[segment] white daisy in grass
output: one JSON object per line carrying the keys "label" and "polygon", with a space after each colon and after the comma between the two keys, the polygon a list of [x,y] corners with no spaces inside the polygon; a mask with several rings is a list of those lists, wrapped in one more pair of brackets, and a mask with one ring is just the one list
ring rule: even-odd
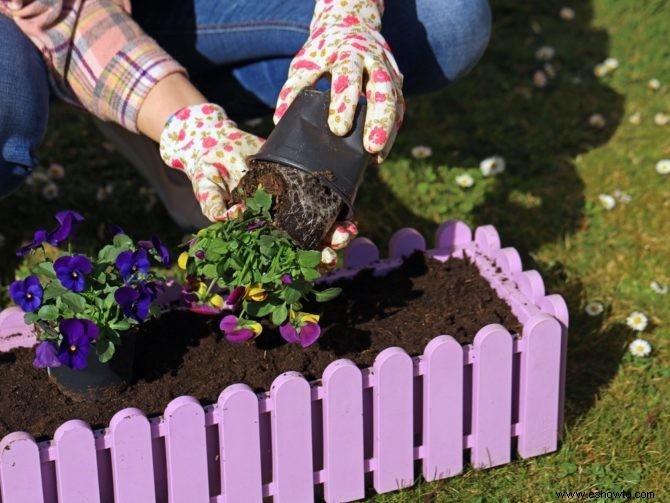
{"label": "white daisy in grass", "polygon": [[602,114],[598,113],[594,113],[589,117],[588,121],[590,126],[597,128],[601,128],[605,127],[606,123],[606,120]]}
{"label": "white daisy in grass", "polygon": [[608,74],[608,70],[606,66],[602,63],[601,63],[599,64],[598,64],[594,67],[593,72],[595,76],[600,78],[605,76]]}
{"label": "white daisy in grass", "polygon": [[658,91],[661,87],[661,83],[658,79],[654,78],[653,78],[649,80],[647,84],[648,88],[654,91]]}
{"label": "white daisy in grass", "polygon": [[608,194],[600,194],[598,197],[599,201],[603,207],[607,210],[609,210],[613,209],[616,205],[616,201],[614,197]]}
{"label": "white daisy in grass", "polygon": [[638,357],[644,357],[648,356],[651,352],[652,348],[650,344],[646,340],[638,338],[631,342],[628,349],[631,354]]}
{"label": "white daisy in grass", "polygon": [[65,170],[63,166],[57,163],[51,163],[47,169],[47,176],[52,179],[62,179],[65,175]]}
{"label": "white daisy in grass", "polygon": [[670,174],[670,159],[662,159],[657,162],[655,166],[655,169],[658,174],[665,175]]}
{"label": "white daisy in grass", "polygon": [[474,184],[474,178],[470,175],[466,173],[467,174],[462,174],[455,177],[455,181],[458,186],[462,188],[469,188],[473,186]]}
{"label": "white daisy in grass", "polygon": [[541,70],[538,70],[534,73],[533,78],[533,82],[534,86],[538,88],[545,88],[548,82],[548,79],[545,73]]}
{"label": "white daisy in grass", "polygon": [[37,169],[32,172],[26,179],[27,184],[33,186],[39,184],[43,184],[49,182],[49,178],[45,172],[41,169]]}
{"label": "white daisy in grass", "polygon": [[664,126],[670,123],[670,115],[667,114],[662,112],[659,112],[654,115],[654,123],[659,126]]}
{"label": "white daisy in grass", "polygon": [[573,9],[569,7],[566,6],[561,8],[559,12],[559,16],[562,20],[566,21],[570,21],[574,20],[575,16],[575,13]]}
{"label": "white daisy in grass", "polygon": [[556,71],[554,67],[551,63],[546,63],[543,65],[544,73],[551,79],[555,78],[556,74]]}
{"label": "white daisy in grass", "polygon": [[58,186],[53,182],[49,182],[43,187],[41,192],[43,197],[48,201],[54,200],[60,195],[60,191]]}
{"label": "white daisy in grass", "polygon": [[480,162],[480,170],[485,177],[496,175],[505,171],[506,163],[503,157],[496,155],[485,159]]}
{"label": "white daisy in grass", "polygon": [[535,54],[536,59],[543,61],[548,61],[552,60],[555,54],[555,49],[550,46],[543,46],[538,48]]}
{"label": "white daisy in grass", "polygon": [[655,280],[650,283],[650,288],[656,293],[660,295],[664,295],[667,294],[668,290],[668,286]]}
{"label": "white daisy in grass", "polygon": [[647,316],[643,313],[638,311],[634,311],[627,317],[626,322],[628,327],[636,331],[643,331],[647,327],[648,321]]}
{"label": "white daisy in grass", "polygon": [[542,26],[535,20],[531,20],[530,27],[531,31],[533,31],[533,33],[538,34],[542,33]]}
{"label": "white daisy in grass", "polygon": [[612,57],[611,57],[604,59],[603,64],[608,72],[612,72],[615,70],[619,67],[619,63],[617,59]]}
{"label": "white daisy in grass", "polygon": [[432,151],[431,147],[423,145],[417,145],[411,149],[411,154],[413,158],[418,159],[424,159],[429,157],[432,155]]}
{"label": "white daisy in grass", "polygon": [[629,118],[629,122],[632,124],[637,126],[638,125],[641,123],[641,113],[639,112],[634,112]]}
{"label": "white daisy in grass", "polygon": [[585,311],[587,315],[594,317],[599,315],[604,312],[604,307],[603,303],[596,301],[592,301],[587,303],[585,307]]}
{"label": "white daisy in grass", "polygon": [[615,189],[612,194],[614,198],[618,201],[622,203],[627,203],[631,201],[632,197],[627,193],[619,189]]}

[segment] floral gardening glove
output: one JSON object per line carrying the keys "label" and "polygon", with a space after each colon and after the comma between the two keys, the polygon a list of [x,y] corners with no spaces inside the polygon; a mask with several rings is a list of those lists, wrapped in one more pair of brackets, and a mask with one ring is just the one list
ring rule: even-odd
{"label": "floral gardening glove", "polygon": [[310,35],[308,40],[292,61],[287,80],[280,93],[274,117],[275,124],[281,118],[300,90],[315,83],[325,73],[331,73],[331,97],[328,124],[333,133],[343,137],[352,127],[355,111],[366,74],[365,93],[367,100],[367,110],[364,134],[364,145],[367,151],[377,155],[377,161],[381,163],[388,154],[402,121],[405,107],[402,91],[403,78],[388,45],[380,33],[383,0],[317,0],[315,12],[310,27]]}
{"label": "floral gardening glove", "polygon": [[262,138],[238,129],[235,123],[229,119],[222,108],[215,104],[202,104],[182,108],[169,119],[163,130],[160,140],[160,153],[163,160],[170,167],[184,171],[192,183],[194,192],[205,216],[212,221],[222,220],[238,214],[244,209],[242,204],[231,205],[231,193],[247,170],[246,158],[256,153],[264,141]]}

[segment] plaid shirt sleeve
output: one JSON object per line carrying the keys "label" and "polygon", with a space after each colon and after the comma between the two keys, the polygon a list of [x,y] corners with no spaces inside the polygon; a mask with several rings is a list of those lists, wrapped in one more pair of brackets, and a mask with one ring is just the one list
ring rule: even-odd
{"label": "plaid shirt sleeve", "polygon": [[172,73],[186,73],[186,71],[134,22],[129,15],[129,0],[0,0],[0,13],[13,18],[19,27],[26,33],[42,52],[51,71],[53,87],[58,95],[69,102],[83,107],[102,119],[115,121],[131,131],[137,132],[137,114],[148,93],[159,80]]}

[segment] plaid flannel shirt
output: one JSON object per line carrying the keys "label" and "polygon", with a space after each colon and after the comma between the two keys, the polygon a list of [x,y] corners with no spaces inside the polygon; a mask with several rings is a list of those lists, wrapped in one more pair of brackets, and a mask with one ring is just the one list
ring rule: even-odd
{"label": "plaid flannel shirt", "polygon": [[0,0],[0,14],[13,18],[22,31],[27,34],[43,54],[50,70],[52,86],[59,97],[73,104],[83,107],[102,119],[115,121],[131,131],[137,132],[137,114],[148,93],[159,80],[172,73],[187,72],[130,18],[130,0]]}

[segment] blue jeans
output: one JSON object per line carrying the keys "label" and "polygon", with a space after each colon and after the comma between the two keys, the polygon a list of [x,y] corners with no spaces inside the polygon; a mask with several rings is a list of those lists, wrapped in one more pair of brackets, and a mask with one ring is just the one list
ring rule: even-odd
{"label": "blue jeans", "polygon": [[[221,104],[233,119],[242,120],[266,114],[273,109],[279,92],[286,79],[290,61],[306,41],[315,2],[306,0],[142,0],[133,3],[133,18],[164,48],[187,68],[191,79],[209,100]],[[490,36],[491,18],[487,0],[386,0],[382,32],[392,49],[401,71],[405,75],[404,92],[409,95],[438,90],[469,71],[478,61],[487,45]],[[9,193],[20,183],[21,173],[25,176],[35,162],[32,152],[41,140],[48,114],[48,91],[46,71],[37,50],[8,20],[0,17],[0,144],[2,151],[0,162],[0,197]]]}

